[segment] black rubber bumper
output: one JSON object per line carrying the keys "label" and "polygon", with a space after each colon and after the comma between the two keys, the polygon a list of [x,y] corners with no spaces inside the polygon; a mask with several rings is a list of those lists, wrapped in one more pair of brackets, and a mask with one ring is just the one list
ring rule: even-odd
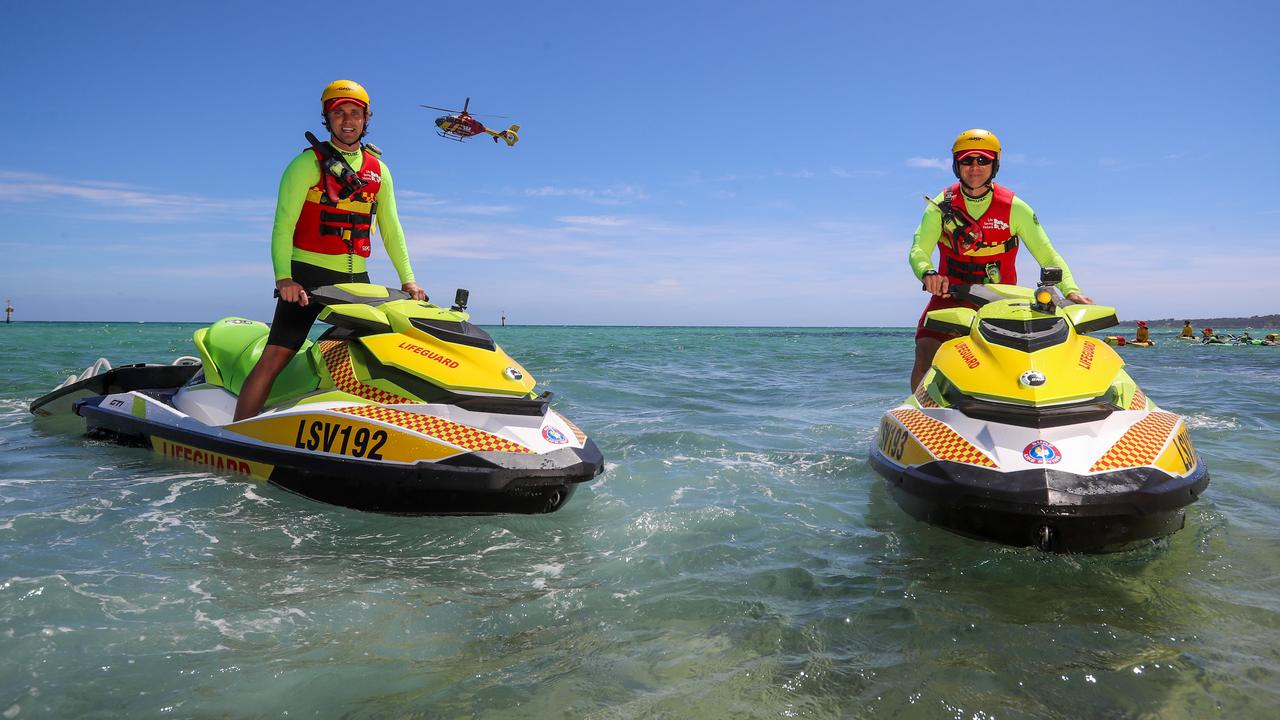
{"label": "black rubber bumper", "polygon": [[969,537],[1016,546],[1035,546],[1050,552],[1106,553],[1124,550],[1180,530],[1185,522],[1185,509],[1203,493],[1210,480],[1206,465],[1197,458],[1196,470],[1187,477],[1175,477],[1153,468],[1141,468],[1084,476],[1047,469],[1002,473],[959,463],[935,462],[916,467],[898,468],[873,449],[870,458],[873,466],[887,481],[895,500],[910,516]]}

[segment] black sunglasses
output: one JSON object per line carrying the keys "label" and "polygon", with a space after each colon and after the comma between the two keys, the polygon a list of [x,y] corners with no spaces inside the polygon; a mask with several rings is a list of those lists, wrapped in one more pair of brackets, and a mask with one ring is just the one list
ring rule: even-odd
{"label": "black sunglasses", "polygon": [[993,159],[983,156],[970,156],[963,159],[959,160],[959,164],[967,166],[973,165],[975,163],[980,166],[986,166],[993,163]]}

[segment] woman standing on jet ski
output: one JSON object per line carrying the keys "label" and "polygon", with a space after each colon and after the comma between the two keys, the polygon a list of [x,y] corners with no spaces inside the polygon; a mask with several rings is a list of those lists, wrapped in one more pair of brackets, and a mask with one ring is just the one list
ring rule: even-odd
{"label": "woman standing on jet ski", "polygon": [[[938,347],[951,336],[924,328],[925,315],[933,310],[969,304],[954,299],[948,292],[949,286],[993,283],[1016,284],[1016,254],[1021,240],[1042,267],[1060,267],[1063,274],[1059,286],[1074,303],[1093,304],[1092,300],[1082,294],[1064,260],[1053,247],[1032,209],[1009,189],[992,182],[1000,167],[1001,144],[993,133],[979,128],[962,132],[953,143],[953,172],[959,181],[929,201],[909,253],[909,262],[915,275],[932,296],[918,322],[914,368],[910,377],[913,390],[929,369]],[[935,247],[940,251],[940,269],[934,269],[932,258]]]}
{"label": "woman standing on jet ski", "polygon": [[308,132],[309,146],[288,165],[281,180],[272,237],[272,258],[279,298],[267,343],[257,364],[243,383],[233,419],[239,420],[259,414],[276,378],[300,348],[322,307],[309,303],[306,289],[339,283],[370,281],[365,269],[377,213],[383,245],[400,278],[403,290],[418,300],[426,299],[426,293],[416,284],[398,217],[390,173],[375,145],[361,143],[372,115],[368,93],[361,85],[349,80],[336,80],[322,91],[322,118],[332,137],[323,144]]}

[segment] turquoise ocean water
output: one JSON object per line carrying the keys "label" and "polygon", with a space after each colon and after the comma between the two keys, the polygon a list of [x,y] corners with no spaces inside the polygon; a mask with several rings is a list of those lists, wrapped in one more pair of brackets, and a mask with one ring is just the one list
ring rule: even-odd
{"label": "turquoise ocean water", "polygon": [[1157,334],[1158,348],[1121,348],[1132,375],[1158,403],[1189,418],[1196,447],[1210,467],[1213,482],[1179,534],[1140,550],[1109,556],[1051,556],[963,539],[916,522],[897,508],[865,459],[880,413],[905,395],[912,336],[904,329],[507,327],[490,332],[557,397],[557,407],[594,437],[608,459],[607,471],[553,515],[437,518],[382,516],[323,505],[275,488],[155,459],[148,451],[119,447],[32,422],[27,403],[101,355],[114,362],[165,362],[190,351],[191,324],[17,324],[0,328],[0,717],[889,718],[1274,717],[1280,694],[1280,347],[1200,347]]}

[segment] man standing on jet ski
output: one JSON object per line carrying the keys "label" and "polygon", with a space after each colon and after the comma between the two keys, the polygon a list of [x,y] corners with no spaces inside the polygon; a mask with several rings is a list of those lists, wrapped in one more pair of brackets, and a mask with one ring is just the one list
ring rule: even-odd
{"label": "man standing on jet ski", "polygon": [[323,144],[308,133],[312,146],[293,159],[285,171],[280,184],[272,238],[272,259],[279,298],[267,343],[258,362],[242,385],[234,417],[236,421],[259,414],[276,378],[300,348],[322,307],[309,302],[307,290],[337,283],[370,281],[365,269],[376,219],[385,249],[398,274],[403,290],[419,300],[427,299],[424,290],[416,284],[397,212],[391,175],[375,146],[361,143],[372,114],[368,93],[361,85],[349,80],[336,80],[322,92],[322,118],[331,138]]}
{"label": "man standing on jet ski", "polygon": [[[928,202],[908,256],[913,272],[932,296],[918,322],[914,368],[911,375],[911,388],[915,389],[929,369],[938,347],[953,336],[924,328],[925,315],[930,311],[959,306],[974,307],[950,296],[949,286],[994,283],[1017,284],[1015,259],[1020,241],[1024,243],[1041,267],[1060,267],[1063,274],[1059,287],[1073,303],[1094,304],[1091,299],[1081,294],[1067,265],[1050,243],[1033,210],[1010,190],[992,182],[1000,167],[1001,144],[994,134],[981,128],[962,132],[953,143],[953,172],[959,181]],[[940,251],[940,269],[933,268],[932,257],[935,247]]]}

